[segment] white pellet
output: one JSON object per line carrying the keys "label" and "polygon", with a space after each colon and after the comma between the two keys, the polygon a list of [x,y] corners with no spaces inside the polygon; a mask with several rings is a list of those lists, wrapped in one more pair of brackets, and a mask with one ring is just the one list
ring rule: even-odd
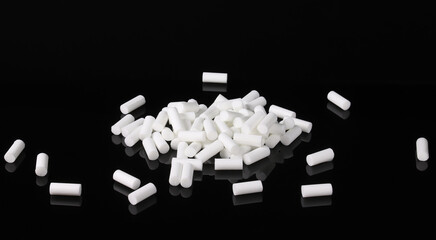
{"label": "white pellet", "polygon": [[349,109],[351,105],[351,102],[336,92],[334,91],[330,91],[327,95],[327,99],[343,110],[345,111]]}
{"label": "white pellet", "polygon": [[238,112],[242,114],[242,115],[248,119],[250,117],[254,114],[254,113],[255,112],[248,109],[244,108],[238,111]]}
{"label": "white pellet", "polygon": [[180,184],[182,187],[187,188],[191,187],[193,180],[194,169],[193,165],[188,163],[184,163],[182,169]]}
{"label": "white pellet", "polygon": [[199,109],[196,113],[197,118],[198,117],[209,108],[204,104],[199,104]]}
{"label": "white pellet", "polygon": [[257,126],[257,129],[259,133],[263,134],[267,134],[269,130],[269,129],[273,124],[277,122],[277,116],[273,113],[268,113],[260,122]]}
{"label": "white pellet", "polygon": [[137,126],[131,133],[124,138],[124,143],[125,143],[127,147],[131,147],[135,145],[140,139],[139,135],[140,137],[141,126]]}
{"label": "white pellet", "polygon": [[45,153],[39,153],[36,158],[35,173],[36,175],[42,177],[46,176],[46,175],[48,171],[48,166],[49,156]]}
{"label": "white pellet", "polygon": [[111,132],[115,135],[120,135],[121,133],[121,128],[131,123],[135,120],[132,114],[127,114],[114,124],[111,127]]}
{"label": "white pellet", "polygon": [[181,162],[172,162],[171,165],[169,177],[169,184],[173,186],[176,186],[180,184],[182,171],[183,165]]}
{"label": "white pellet", "polygon": [[216,129],[215,124],[210,118],[205,118],[203,122],[204,131],[206,132],[207,139],[211,141],[213,141],[217,139],[218,135],[218,133]]}
{"label": "white pellet", "polygon": [[250,117],[245,121],[241,128],[241,132],[244,133],[248,134],[252,132],[253,129],[255,129],[262,119],[266,116],[264,112],[259,111],[257,112],[256,112]]}
{"label": "white pellet", "polygon": [[170,147],[164,138],[162,137],[161,133],[157,132],[153,132],[152,137],[153,140],[155,144],[157,149],[158,149],[159,153],[164,154],[168,153],[168,152],[170,149]]}
{"label": "white pellet", "polygon": [[81,196],[82,190],[82,185],[79,183],[67,183],[55,182],[51,182],[49,186],[49,194],[51,195],[55,195],[74,196]]}
{"label": "white pellet", "polygon": [[271,149],[275,147],[280,141],[281,140],[281,136],[277,134],[270,134],[266,140],[265,141],[265,145],[269,147]]}
{"label": "white pellet", "polygon": [[200,117],[213,119],[220,114],[220,111],[216,106],[213,105],[209,106],[201,115],[200,113]]}
{"label": "white pellet", "polygon": [[270,112],[275,113],[278,118],[280,118],[284,119],[286,117],[296,117],[296,113],[295,112],[285,108],[272,104],[273,105],[270,105],[268,112]]}
{"label": "white pellet", "polygon": [[216,105],[217,108],[221,111],[225,111],[232,108],[232,101],[230,100],[225,100],[227,101],[218,102]]}
{"label": "white pellet", "polygon": [[135,190],[139,187],[141,183],[140,179],[129,174],[124,171],[117,169],[113,174],[113,180],[114,180],[119,183],[130,188],[131,189]]}
{"label": "white pellet", "polygon": [[197,102],[183,102],[176,106],[176,107],[179,113],[194,112],[194,113],[198,111],[199,110],[199,106]]}
{"label": "white pellet", "polygon": [[294,127],[295,125],[294,118],[290,117],[285,117],[280,123],[284,125],[285,126],[285,130],[288,130]]}
{"label": "white pellet", "polygon": [[179,131],[177,135],[177,137],[181,140],[179,141],[190,142],[202,142],[206,141],[206,132],[204,131]]}
{"label": "white pellet", "polygon": [[312,184],[302,185],[301,188],[301,193],[303,198],[310,197],[328,196],[332,195],[333,191],[332,185],[329,183],[323,183],[319,184]]}
{"label": "white pellet", "polygon": [[323,150],[307,155],[306,157],[306,161],[309,166],[313,166],[318,164],[330,161],[332,161],[334,157],[334,151],[330,148],[328,148]]}
{"label": "white pellet", "polygon": [[313,125],[311,122],[304,120],[296,118],[293,118],[295,125],[296,126],[300,127],[301,128],[303,132],[308,133],[310,133],[312,129],[312,125]]}
{"label": "white pellet", "polygon": [[204,118],[198,117],[196,118],[195,118],[192,124],[190,129],[188,130],[193,131],[202,131],[204,128]]}
{"label": "white pellet", "polygon": [[185,155],[185,151],[188,146],[188,144],[187,143],[182,141],[183,142],[179,142],[176,149],[177,149],[176,157],[179,158],[187,158],[186,153]]}
{"label": "white pellet", "polygon": [[242,98],[243,103],[246,104],[259,97],[260,96],[259,92],[255,90],[252,90]]}
{"label": "white pellet", "polygon": [[286,131],[287,130],[285,125],[283,124],[275,123],[269,128],[269,132],[268,133],[270,134],[283,135]]}
{"label": "white pellet", "polygon": [[169,107],[165,108],[168,115],[168,117],[169,121],[172,126],[173,130],[173,132],[177,135],[179,131],[186,130],[183,121],[182,121],[178,112],[176,108],[172,107]]}
{"label": "white pellet", "polygon": [[123,114],[127,114],[131,112],[136,109],[145,104],[146,101],[144,97],[145,96],[139,95],[135,97],[126,102],[121,105],[120,106],[120,110]]}
{"label": "white pellet", "polygon": [[239,145],[228,135],[224,133],[220,133],[220,134],[218,137],[219,140],[221,141],[225,148],[226,149],[232,154],[238,154],[239,152]]}
{"label": "white pellet", "polygon": [[[179,112],[180,119],[183,120],[189,120],[189,122],[193,122],[196,118],[196,116],[195,112],[181,112],[180,114]],[[187,129],[189,129],[188,127]]]}
{"label": "white pellet", "polygon": [[168,121],[168,115],[166,111],[165,110],[161,110],[158,114],[154,121],[152,126],[153,130],[158,131],[158,132],[162,131],[165,126],[167,125]]}
{"label": "white pellet", "polygon": [[152,183],[147,183],[147,184],[135,190],[128,195],[128,199],[130,203],[130,204],[135,205],[151,196],[157,192],[156,186]]}
{"label": "white pellet", "polygon": [[202,77],[202,82],[207,83],[227,83],[227,73],[209,72],[203,72]]}
{"label": "white pellet", "polygon": [[264,145],[264,140],[262,136],[260,135],[251,134],[239,133],[234,133],[233,139],[235,143],[236,143],[240,145],[247,145],[255,147],[260,147]]}
{"label": "white pellet", "polygon": [[237,112],[238,111],[241,109],[245,108],[245,105],[242,99],[243,98],[236,98],[238,99],[233,99],[232,102],[232,109]]}
{"label": "white pellet", "polygon": [[218,95],[215,99],[213,103],[217,103],[229,100],[227,98],[221,94],[218,94]]}
{"label": "white pellet", "polygon": [[253,110],[254,112],[254,108],[257,106],[262,106],[262,107],[266,105],[267,103],[266,99],[264,98],[266,97],[260,96],[247,103],[246,104],[245,106],[250,110]]}
{"label": "white pellet", "polygon": [[270,153],[270,148],[266,146],[262,146],[254,149],[249,152],[244,154],[243,156],[243,160],[246,165],[250,165],[260,160],[269,156],[271,152]]}
{"label": "white pellet", "polygon": [[179,138],[175,137],[174,139],[170,141],[170,146],[172,150],[177,150],[178,146],[179,143],[181,142]]}
{"label": "white pellet", "polygon": [[227,135],[231,137],[233,136],[233,132],[229,127],[227,124],[217,117],[214,120],[215,124],[217,127],[220,133],[226,134]]}
{"label": "white pellet", "polygon": [[147,115],[144,119],[143,123],[141,127],[141,129],[139,133],[139,138],[142,140],[147,137],[150,137],[153,130],[153,128],[152,127],[155,120],[155,117],[151,116],[152,115]]}
{"label": "white pellet", "polygon": [[188,164],[192,165],[194,170],[197,171],[202,171],[203,169],[203,163],[200,159],[182,158],[172,158],[172,163],[174,163],[178,162],[184,165],[187,164]]}
{"label": "white pellet", "polygon": [[215,158],[214,163],[214,169],[217,170],[242,170],[243,168],[243,162],[242,158],[238,157],[240,158]]}
{"label": "white pellet", "polygon": [[185,149],[185,155],[190,158],[195,156],[201,149],[202,148],[202,144],[199,142],[191,142]]}
{"label": "white pellet", "polygon": [[246,120],[249,118],[247,117],[243,116],[245,117],[235,117],[232,123],[234,127],[241,128]]}
{"label": "white pellet", "polygon": [[422,137],[421,137],[417,139],[416,144],[416,149],[417,159],[420,161],[427,161],[429,158],[429,154],[428,141],[426,138]]}
{"label": "white pellet", "polygon": [[263,185],[261,180],[253,180],[251,181],[247,181],[243,182],[233,183],[232,188],[233,193],[235,196],[240,195],[255,193],[262,192],[263,190]]}
{"label": "white pellet", "polygon": [[167,141],[170,141],[174,139],[175,137],[175,135],[173,131],[168,127],[164,127],[161,132],[162,137]]}
{"label": "white pellet", "polygon": [[281,135],[281,140],[280,140],[283,145],[287,146],[291,144],[297,137],[301,135],[302,131],[302,130],[300,127],[296,126],[286,131],[285,134]]}
{"label": "white pellet", "polygon": [[222,158],[230,158],[232,154],[225,148],[219,152],[219,156]]}
{"label": "white pellet", "polygon": [[9,163],[13,163],[25,148],[25,142],[20,139],[16,139],[18,140],[15,140],[4,156],[5,161]]}
{"label": "white pellet", "polygon": [[159,153],[153,140],[151,137],[148,137],[144,139],[143,138],[142,142],[144,149],[149,160],[155,160],[159,157]]}
{"label": "white pellet", "polygon": [[231,122],[237,117],[243,117],[243,115],[241,113],[229,110],[224,110],[223,112],[222,110],[219,116],[222,121],[227,122]]}
{"label": "white pellet", "polygon": [[196,154],[195,158],[199,159],[204,163],[215,155],[219,153],[224,147],[224,146],[218,139],[208,145],[199,152]]}
{"label": "white pellet", "polygon": [[121,132],[123,137],[126,137],[134,130],[139,126],[141,126],[143,124],[144,118],[140,118],[136,120],[121,128]]}

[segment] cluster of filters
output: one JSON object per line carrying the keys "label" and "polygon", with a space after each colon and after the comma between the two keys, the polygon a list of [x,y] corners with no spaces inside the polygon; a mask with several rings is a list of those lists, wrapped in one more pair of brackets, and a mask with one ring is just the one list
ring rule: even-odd
{"label": "cluster of filters", "polygon": [[[203,171],[203,164],[213,164],[215,170],[242,170],[245,165],[250,165],[268,157],[271,153],[271,149],[281,142],[285,147],[289,145],[303,133],[311,133],[313,123],[296,117],[296,113],[284,107],[272,104],[267,107],[267,100],[256,90],[252,90],[240,98],[228,99],[219,93],[215,100],[209,106],[199,103],[194,99],[183,101],[169,102],[156,116],[148,115],[135,119],[131,112],[145,104],[145,96],[139,95],[122,104],[119,110],[125,115],[111,126],[111,132],[115,135],[123,135],[125,146],[130,147],[141,141],[148,159],[152,161],[157,160],[161,154],[165,154],[172,149],[176,151],[176,157],[172,157],[168,181],[170,185],[191,188],[193,181],[194,171]],[[128,196],[130,203],[134,205],[157,192],[153,183],[148,183],[141,188],[139,179],[117,168],[112,179],[134,190]],[[261,180],[244,181],[231,184],[234,196],[262,192],[263,185]],[[311,197],[331,195],[333,190],[330,183],[301,185],[301,197]],[[332,160],[334,156],[333,150],[329,148],[306,156],[308,165],[312,166]],[[345,111],[350,108],[350,102],[332,90],[327,96],[330,101]],[[226,82],[227,75],[218,73],[203,73],[203,82]]]}

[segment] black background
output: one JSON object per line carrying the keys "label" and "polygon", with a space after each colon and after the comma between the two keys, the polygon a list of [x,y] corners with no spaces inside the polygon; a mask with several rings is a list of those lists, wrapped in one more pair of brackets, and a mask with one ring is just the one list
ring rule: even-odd
{"label": "black background", "polygon": [[[169,3],[136,5],[131,3],[85,3],[58,1],[41,3],[2,3],[2,29],[0,106],[2,110],[0,150],[5,153],[15,139],[20,138],[27,142],[23,158],[15,164],[5,164],[0,173],[2,194],[0,211],[5,222],[1,228],[19,234],[26,233],[25,228],[49,236],[51,229],[62,229],[66,235],[91,230],[100,233],[136,233],[145,237],[159,229],[159,238],[167,235],[194,237],[232,236],[239,234],[246,237],[263,233],[287,237],[300,236],[316,237],[435,236],[434,178],[435,174],[432,160],[434,127],[433,106],[436,90],[434,68],[435,44],[435,17],[430,7],[420,3],[394,3],[296,1],[285,4],[250,3],[245,5],[218,3]],[[110,126],[121,117],[118,105],[141,93],[148,101],[135,116],[156,115],[168,102],[194,99],[208,106],[220,92],[227,98],[242,97],[254,88],[269,102],[294,110],[298,117],[313,122],[312,134],[303,134],[291,147],[278,146],[270,157],[227,180],[225,174],[211,171],[196,175],[192,189],[170,188],[168,182],[169,166],[166,161],[171,154],[162,157],[156,162],[149,162],[139,148],[126,148],[110,133]],[[119,168],[139,177],[143,183],[154,182],[159,190],[155,196],[136,208],[131,206],[112,180],[112,173]],[[331,182],[335,191],[327,206],[307,207],[299,191],[301,184]],[[332,169],[313,175],[304,162],[306,154],[331,146],[336,153]],[[230,186],[239,176],[248,179],[262,178],[265,190],[251,199],[234,199]],[[50,181],[81,182],[84,194],[79,199],[53,199],[47,194]],[[336,90],[352,102],[348,118],[344,119],[328,108],[326,96],[329,90]],[[216,92],[206,89],[201,82],[201,73],[205,71],[227,72],[229,76],[225,91]],[[42,179],[36,178],[33,167],[38,152],[46,152],[50,157],[48,177]],[[430,158],[427,163],[417,162],[415,155],[415,140],[422,136],[429,140]]]}

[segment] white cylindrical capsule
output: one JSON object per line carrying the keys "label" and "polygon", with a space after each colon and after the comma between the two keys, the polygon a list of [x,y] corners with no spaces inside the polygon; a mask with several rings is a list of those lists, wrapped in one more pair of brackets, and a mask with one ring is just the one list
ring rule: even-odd
{"label": "white cylindrical capsule", "polygon": [[152,126],[155,120],[154,116],[148,115],[144,118],[143,125],[142,123],[141,129],[139,133],[139,138],[142,140],[147,137],[150,137],[152,133],[153,129]]}
{"label": "white cylindrical capsule", "polygon": [[161,133],[157,132],[153,132],[152,137],[153,140],[156,146],[156,147],[161,154],[166,154],[170,149],[170,147],[166,141],[162,136]]}
{"label": "white cylindrical capsule", "polygon": [[267,134],[269,130],[269,129],[273,124],[277,122],[277,116],[273,113],[268,113],[260,122],[257,126],[257,129],[259,133],[263,134]]}
{"label": "white cylindrical capsule", "polygon": [[213,141],[217,139],[218,135],[218,133],[215,127],[215,123],[209,118],[205,118],[203,122],[204,131],[206,132],[207,139],[211,141]]}
{"label": "white cylindrical capsule", "polygon": [[233,139],[235,143],[242,145],[247,145],[255,147],[260,147],[264,145],[264,138],[260,135],[251,134],[239,133],[234,133]]}
{"label": "white cylindrical capsule", "polygon": [[42,177],[46,176],[46,175],[48,171],[48,166],[49,156],[45,153],[39,153],[36,158],[35,173],[36,175]]}
{"label": "white cylindrical capsule", "polygon": [[272,112],[272,113],[276,114],[277,117],[280,118],[284,119],[286,117],[291,117],[295,118],[296,117],[296,113],[295,112],[285,108],[273,104],[271,105],[270,106],[268,112]]}
{"label": "white cylindrical capsule", "polygon": [[170,141],[170,146],[172,150],[177,150],[178,146],[179,143],[183,141],[178,140],[180,139],[176,137],[174,139]]}
{"label": "white cylindrical capsule", "polygon": [[137,143],[140,139],[139,134],[140,136],[141,126],[137,126],[131,133],[124,138],[124,143],[125,143],[127,147],[131,147]]}
{"label": "white cylindrical capsule", "polygon": [[214,163],[214,169],[217,170],[242,170],[243,168],[243,162],[242,158],[238,157],[240,158],[215,158]]}
{"label": "white cylindrical capsule", "polygon": [[241,113],[233,111],[227,110],[223,111],[222,110],[219,116],[222,121],[227,122],[231,122],[237,117],[243,117],[243,115]]}
{"label": "white cylindrical capsule", "polygon": [[173,131],[168,127],[164,127],[161,132],[162,137],[167,141],[170,141],[174,139],[175,137],[175,135]]}
{"label": "white cylindrical capsule", "polygon": [[230,100],[225,100],[227,101],[223,101],[216,104],[216,106],[221,112],[224,111],[225,111],[232,108],[232,101]]}
{"label": "white cylindrical capsule", "polygon": [[218,140],[216,140],[208,145],[195,155],[195,158],[200,159],[203,163],[210,159],[212,157],[220,152],[224,147],[224,146],[221,141],[217,139]]}
{"label": "white cylindrical capsule", "polygon": [[281,135],[281,139],[280,140],[283,145],[287,146],[291,144],[297,137],[301,135],[302,131],[303,130],[299,127],[296,126],[286,131],[285,134]]}
{"label": "white cylindrical capsule", "polygon": [[327,99],[339,107],[343,110],[345,111],[349,109],[351,105],[351,102],[336,92],[334,91],[330,91],[327,95]]}
{"label": "white cylindrical capsule", "polygon": [[266,116],[264,112],[259,111],[257,112],[256,112],[250,117],[245,121],[241,128],[241,132],[244,133],[249,134],[251,133],[253,129],[255,129],[262,119]]}
{"label": "white cylindrical capsule", "polygon": [[168,117],[169,121],[173,128],[173,132],[177,135],[179,131],[184,130],[186,130],[184,122],[182,121],[178,112],[176,108],[172,107],[169,107],[165,108],[168,115]]}
{"label": "white cylindrical capsule", "polygon": [[169,176],[169,184],[173,186],[176,186],[180,184],[182,171],[183,165],[181,162],[172,162]]}
{"label": "white cylindrical capsule", "polygon": [[295,126],[296,126],[300,127],[302,131],[306,133],[310,133],[312,129],[313,124],[311,122],[304,120],[296,118],[293,118]]}
{"label": "white cylindrical capsule", "polygon": [[266,99],[264,98],[266,97],[260,96],[247,103],[246,104],[245,106],[250,110],[255,110],[253,109],[257,106],[262,106],[262,107],[266,105],[267,103]]}
{"label": "white cylindrical capsule", "polygon": [[243,182],[233,183],[232,188],[233,193],[235,196],[240,195],[255,193],[262,192],[263,190],[263,185],[261,180],[254,180],[252,181],[247,181]]}
{"label": "white cylindrical capsule", "polygon": [[252,90],[242,98],[243,103],[246,104],[259,97],[260,95],[258,91],[256,90]]}
{"label": "white cylindrical capsule", "polygon": [[227,124],[220,119],[218,118],[220,117],[216,117],[214,120],[215,123],[220,133],[223,133],[231,137],[233,136],[233,132]]}
{"label": "white cylindrical capsule", "polygon": [[227,73],[209,72],[203,72],[202,77],[202,82],[207,83],[227,83]]}
{"label": "white cylindrical capsule", "polygon": [[265,146],[263,146],[252,150],[249,152],[244,154],[243,156],[243,160],[246,165],[250,165],[264,158],[269,156],[271,152],[269,147]]}
{"label": "white cylindrical capsule", "polygon": [[270,134],[266,140],[265,141],[265,145],[269,147],[271,149],[275,147],[280,141],[281,140],[281,136],[277,134]]}
{"label": "white cylindrical capsule", "polygon": [[127,114],[114,124],[111,127],[111,132],[115,135],[120,135],[122,127],[126,126],[136,120],[134,118],[132,114]]}
{"label": "white cylindrical capsule", "polygon": [[130,188],[131,189],[135,190],[139,187],[141,183],[140,179],[137,178],[119,169],[117,169],[113,174],[113,180],[114,180],[119,183]]}
{"label": "white cylindrical capsule", "polygon": [[199,106],[197,102],[193,102],[194,101],[190,102],[182,102],[176,106],[177,109],[179,113],[194,112],[194,113],[198,111],[199,110]]}
{"label": "white cylindrical capsule", "polygon": [[202,161],[198,159],[186,158],[172,158],[172,164],[178,162],[182,163],[183,164],[191,164],[193,167],[195,171],[202,171],[203,169],[203,163]]}
{"label": "white cylindrical capsule", "polygon": [[286,131],[287,130],[284,124],[274,123],[270,128],[268,133],[271,134],[283,135]]}
{"label": "white cylindrical capsule", "polygon": [[330,148],[328,148],[323,150],[307,155],[306,157],[306,161],[309,166],[313,166],[324,162],[332,161],[334,157],[334,151]]}
{"label": "white cylindrical capsule", "polygon": [[416,144],[416,149],[417,159],[420,161],[427,161],[429,158],[429,154],[428,141],[426,138],[422,137],[421,137],[417,139]]}
{"label": "white cylindrical capsule", "polygon": [[143,124],[144,118],[140,118],[136,120],[121,128],[121,133],[123,137],[127,137],[131,132],[135,130],[135,129]]}
{"label": "white cylindrical capsule", "polygon": [[161,110],[158,114],[154,121],[152,126],[153,130],[158,131],[158,132],[162,131],[165,126],[167,125],[168,121],[168,115],[166,111],[165,110]]}
{"label": "white cylindrical capsule", "polygon": [[301,193],[303,198],[310,197],[328,196],[332,195],[333,191],[332,185],[329,183],[323,183],[319,184],[312,184],[302,185],[301,188]]}
{"label": "white cylindrical capsule", "polygon": [[79,183],[67,183],[55,182],[51,182],[49,186],[49,194],[51,195],[55,195],[74,196],[81,196],[82,190],[82,185]]}
{"label": "white cylindrical capsule", "polygon": [[191,187],[193,181],[194,169],[193,165],[189,163],[184,163],[182,168],[180,184],[182,187],[187,188]]}
{"label": "white cylindrical capsule", "polygon": [[5,161],[9,163],[13,163],[24,149],[25,147],[25,142],[20,139],[16,139],[18,140],[15,140],[4,156]]}
{"label": "white cylindrical capsule", "polygon": [[155,160],[159,157],[159,153],[153,140],[151,137],[148,137],[144,139],[143,138],[142,142],[144,149],[149,160]]}
{"label": "white cylindrical capsule", "polygon": [[245,106],[245,105],[242,99],[243,98],[235,98],[237,99],[232,99],[232,109],[236,112],[246,107]]}
{"label": "white cylindrical capsule", "polygon": [[135,205],[142,201],[151,196],[157,192],[156,186],[152,183],[147,183],[147,184],[139,188],[132,192],[128,195],[128,199],[130,203],[130,204]]}
{"label": "white cylindrical capsule", "polygon": [[126,102],[121,105],[120,106],[120,110],[123,114],[127,114],[131,112],[136,109],[145,104],[146,101],[144,97],[145,96],[139,95]]}
{"label": "white cylindrical capsule", "polygon": [[207,108],[204,112],[200,114],[200,117],[213,119],[220,114],[220,110],[215,106],[213,104]]}
{"label": "white cylindrical capsule", "polygon": [[204,127],[204,118],[198,117],[196,118],[195,118],[192,124],[190,129],[188,130],[193,131],[202,131]]}
{"label": "white cylindrical capsule", "polygon": [[294,127],[295,125],[294,118],[290,117],[285,117],[280,123],[284,125],[285,126],[285,130],[288,130]]}
{"label": "white cylindrical capsule", "polygon": [[201,150],[202,146],[203,145],[199,142],[191,142],[185,149],[184,154],[185,152],[186,157],[190,157],[189,158],[193,157]]}
{"label": "white cylindrical capsule", "polygon": [[239,152],[239,146],[229,135],[222,133],[218,136],[218,138],[223,144],[225,148],[226,149],[232,154],[238,154]]}
{"label": "white cylindrical capsule", "polygon": [[182,141],[183,142],[179,142],[176,149],[177,150],[176,157],[179,158],[187,158],[186,153],[185,155],[185,151],[188,146],[188,144],[187,143]]}
{"label": "white cylindrical capsule", "polygon": [[204,131],[179,131],[177,135],[177,137],[181,140],[179,141],[190,142],[202,142],[206,141],[206,132]]}

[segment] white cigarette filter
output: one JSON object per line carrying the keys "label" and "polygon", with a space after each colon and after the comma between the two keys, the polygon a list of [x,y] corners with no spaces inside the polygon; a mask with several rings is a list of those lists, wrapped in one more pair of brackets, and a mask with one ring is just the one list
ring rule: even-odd
{"label": "white cigarette filter", "polygon": [[203,163],[210,159],[212,157],[217,154],[222,150],[224,149],[224,146],[221,141],[217,139],[218,140],[216,140],[205,147],[199,152],[195,155],[196,160],[197,159],[200,159]]}
{"label": "white cigarette filter", "polygon": [[171,165],[169,177],[169,184],[173,186],[176,186],[180,184],[182,171],[183,166],[182,162],[178,161],[180,162],[174,161],[176,162],[172,162]]}
{"label": "white cigarette filter", "polygon": [[263,190],[263,185],[261,181],[262,180],[255,180],[251,181],[244,181],[246,182],[233,183],[232,187],[233,193],[235,196],[240,195],[255,193],[262,192]]}
{"label": "white cigarette filter", "polygon": [[281,134],[280,140],[283,145],[287,146],[291,144],[295,139],[301,135],[302,131],[303,130],[299,127],[296,126],[288,130],[282,135]]}
{"label": "white cigarette filter", "polygon": [[111,132],[115,135],[120,135],[121,133],[121,128],[131,123],[135,120],[132,114],[127,114],[119,120],[114,124],[111,127]]}
{"label": "white cigarette filter", "polygon": [[47,154],[45,153],[39,153],[36,158],[35,173],[36,175],[42,177],[46,176],[48,172],[48,162],[49,158]]}
{"label": "white cigarette filter", "polygon": [[135,190],[128,195],[128,199],[130,203],[130,204],[135,205],[153,195],[157,192],[156,186],[152,183],[151,182]]}
{"label": "white cigarette filter", "polygon": [[334,91],[330,91],[327,95],[327,99],[339,107],[343,110],[345,111],[349,109],[351,105],[351,102],[336,92]]}
{"label": "white cigarette filter", "polygon": [[242,170],[243,168],[243,161],[241,157],[236,157],[238,158],[215,158],[214,163],[214,169],[217,170]]}
{"label": "white cigarette filter", "polygon": [[49,194],[51,195],[55,195],[74,196],[81,196],[82,190],[82,185],[79,183],[69,183],[55,182],[51,182],[49,188]]}
{"label": "white cigarette filter", "polygon": [[290,117],[294,118],[296,117],[296,113],[293,111],[273,104],[271,105],[270,106],[268,111],[269,113],[273,113],[279,118],[284,119],[286,117]]}
{"label": "white cigarette filter", "polygon": [[126,102],[121,105],[120,106],[120,110],[123,114],[127,114],[131,112],[136,109],[145,104],[146,101],[144,96],[140,95],[139,95],[135,97]]}
{"label": "white cigarette filter", "polygon": [[422,137],[421,137],[417,139],[416,144],[416,149],[417,159],[420,161],[427,161],[429,158],[429,154],[428,141],[426,138]]}
{"label": "white cigarette filter", "polygon": [[15,140],[4,156],[5,161],[9,163],[13,163],[25,148],[25,143],[20,139],[16,139],[18,140]]}
{"label": "white cigarette filter", "polygon": [[150,137],[146,137],[142,142],[142,144],[146,153],[147,157],[150,159],[148,160],[155,160],[159,157],[159,153],[157,148],[155,144],[153,139]]}
{"label": "white cigarette filter", "polygon": [[119,169],[113,172],[113,180],[114,180],[122,184],[123,185],[135,190],[139,187],[141,183],[140,179],[137,178]]}
{"label": "white cigarette filter", "polygon": [[227,73],[209,72],[203,72],[202,77],[202,82],[207,83],[227,83]]}
{"label": "white cigarette filter", "polygon": [[246,165],[250,165],[260,160],[269,156],[271,152],[269,147],[267,146],[261,146],[263,147],[256,148],[253,150],[243,155],[243,160]]}
{"label": "white cigarette filter", "polygon": [[330,161],[332,161],[334,157],[334,151],[330,148],[328,148],[323,150],[307,155],[306,157],[306,161],[309,166],[313,166],[318,164]]}
{"label": "white cigarette filter", "polygon": [[193,179],[194,169],[193,165],[188,163],[184,163],[182,169],[180,183],[181,186],[185,188],[188,188],[192,186]]}
{"label": "white cigarette filter", "polygon": [[333,189],[331,183],[323,183],[319,184],[312,184],[302,185],[301,188],[301,193],[303,198],[310,197],[328,196],[332,195],[333,191]]}

